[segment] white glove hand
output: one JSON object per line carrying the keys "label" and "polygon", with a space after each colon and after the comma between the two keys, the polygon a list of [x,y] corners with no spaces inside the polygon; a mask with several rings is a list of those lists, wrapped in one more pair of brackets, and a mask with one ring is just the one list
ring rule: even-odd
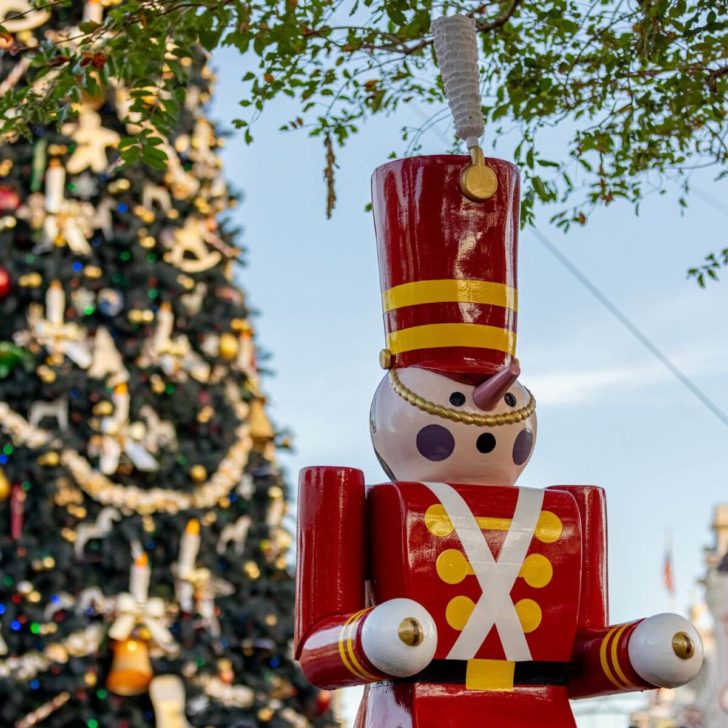
{"label": "white glove hand", "polygon": [[664,613],[649,618],[640,623],[633,632],[628,647],[630,661],[637,673],[645,680],[658,687],[673,688],[683,685],[696,677],[703,664],[703,647],[701,639],[693,625],[686,619],[676,614]]}
{"label": "white glove hand", "polygon": [[396,598],[378,605],[367,615],[362,628],[362,648],[367,658],[377,669],[386,674],[397,677],[407,677],[415,674],[425,668],[433,658],[437,644],[437,630],[434,620],[423,606],[410,599]]}

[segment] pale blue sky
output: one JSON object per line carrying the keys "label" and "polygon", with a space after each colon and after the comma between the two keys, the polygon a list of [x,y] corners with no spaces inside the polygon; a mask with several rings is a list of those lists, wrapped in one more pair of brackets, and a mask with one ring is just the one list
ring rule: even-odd
{"label": "pale blue sky", "polygon": [[[670,603],[661,583],[666,531],[672,530],[678,607],[682,610],[699,593],[694,582],[702,574],[702,547],[708,543],[713,504],[728,500],[728,429],[653,358],[526,230],[521,235],[520,251],[518,352],[525,382],[538,398],[539,436],[533,459],[519,482],[537,487],[560,483],[593,483],[607,488],[610,525],[610,580],[613,623],[668,610]],[[275,104],[254,128],[255,144],[247,148],[239,137],[228,138],[224,154],[227,176],[245,195],[234,216],[244,227],[249,264],[240,278],[252,306],[261,311],[256,324],[259,342],[274,355],[270,364],[277,374],[265,382],[274,421],[295,431],[296,453],[283,459],[293,485],[299,467],[315,464],[339,464],[363,468],[370,483],[385,479],[371,450],[368,433],[369,401],[382,374],[377,361],[383,338],[373,224],[363,209],[368,199],[370,174],[395,149],[402,149],[398,133],[401,124],[419,124],[418,110],[402,108],[397,117],[370,122],[339,156],[337,174],[338,204],[332,220],[326,221],[321,142],[299,133],[278,133],[278,127],[296,113],[291,103]],[[674,195],[647,199],[638,218],[622,203],[598,212],[587,227],[564,234],[548,227],[546,213],[538,227],[724,409],[728,411],[728,281],[702,290],[685,278],[685,271],[710,251],[727,245],[728,217],[696,197],[682,217]],[[243,65],[235,54],[225,50],[216,56],[219,81],[213,117],[228,124],[238,113]],[[704,172],[694,179],[715,198],[728,201],[728,183],[717,187]],[[441,136],[431,132],[423,138],[426,154],[446,151]],[[557,155],[561,136],[558,130],[548,139]]]}

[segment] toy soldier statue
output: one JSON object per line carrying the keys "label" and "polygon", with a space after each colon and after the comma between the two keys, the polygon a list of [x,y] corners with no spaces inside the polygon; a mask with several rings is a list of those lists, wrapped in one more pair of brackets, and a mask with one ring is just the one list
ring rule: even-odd
{"label": "toy soldier statue", "polygon": [[484,157],[478,144],[482,131],[474,22],[458,15],[436,21],[433,32],[445,84],[459,134],[468,143],[470,157],[443,155],[395,160],[376,169],[373,179],[373,200],[386,338],[380,362],[387,372],[373,399],[370,430],[376,453],[391,482],[365,487],[362,471],[341,467],[311,467],[300,473],[296,655],[311,683],[327,688],[366,684],[357,727],[392,728],[492,725],[501,728],[574,728],[569,700],[686,683],[696,675],[702,664],[702,646],[695,628],[679,615],[665,614],[614,626],[608,619],[605,495],[599,487],[575,485],[533,489],[514,485],[533,451],[536,435],[536,402],[521,381],[516,357],[516,256],[519,213],[519,179],[514,164]]}

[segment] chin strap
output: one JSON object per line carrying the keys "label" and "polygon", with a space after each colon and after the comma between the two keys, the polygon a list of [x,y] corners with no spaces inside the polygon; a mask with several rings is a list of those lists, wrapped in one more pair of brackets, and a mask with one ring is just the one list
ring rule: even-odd
{"label": "chin strap", "polygon": [[427,413],[453,421],[480,426],[498,426],[519,423],[529,418],[536,408],[536,400],[530,391],[526,389],[529,399],[525,406],[509,412],[496,414],[475,414],[449,408],[433,403],[416,394],[402,383],[395,369],[389,369],[390,383],[395,393],[410,404]]}

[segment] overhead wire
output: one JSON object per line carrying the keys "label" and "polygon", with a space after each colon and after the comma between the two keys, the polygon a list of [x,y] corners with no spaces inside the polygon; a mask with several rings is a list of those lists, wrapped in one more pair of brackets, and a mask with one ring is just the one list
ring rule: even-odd
{"label": "overhead wire", "polygon": [[698,187],[692,186],[690,190],[705,202],[724,214],[728,215],[728,206],[720,202],[710,195],[710,194]]}
{"label": "overhead wire", "polygon": [[529,230],[536,238],[557,260],[564,267],[630,332],[633,336],[707,408],[725,425],[728,426],[728,415],[685,373],[624,313],[556,246],[534,227]]}

